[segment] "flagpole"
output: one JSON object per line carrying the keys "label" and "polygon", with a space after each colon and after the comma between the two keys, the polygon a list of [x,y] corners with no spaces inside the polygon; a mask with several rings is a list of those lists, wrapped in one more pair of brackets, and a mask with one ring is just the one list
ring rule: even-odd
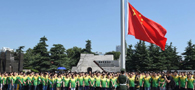
{"label": "flagpole", "polygon": [[121,66],[121,70],[122,68],[125,69],[125,22],[124,18],[125,20],[124,13],[124,0],[121,0],[121,62],[120,60],[121,64],[120,62]]}
{"label": "flagpole", "polygon": [[127,1],[126,4],[127,4],[126,11],[127,9],[126,13],[127,11],[126,16],[126,33],[127,31],[126,36],[128,33],[128,19],[129,11],[129,7],[128,0],[125,1]]}

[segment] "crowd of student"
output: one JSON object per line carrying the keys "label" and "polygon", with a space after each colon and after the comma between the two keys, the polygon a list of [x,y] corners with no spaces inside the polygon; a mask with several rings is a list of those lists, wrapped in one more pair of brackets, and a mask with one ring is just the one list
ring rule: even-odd
{"label": "crowd of student", "polygon": [[[53,73],[36,73],[32,72],[27,74],[22,72],[20,73],[15,72],[11,73],[2,73],[0,76],[0,90],[116,90],[119,85],[121,84],[117,83],[117,79],[120,74],[121,73],[101,73],[97,72],[93,73],[65,73],[61,74]],[[180,73],[174,72],[167,76],[164,72],[160,73],[154,73],[156,72],[148,73],[133,73],[135,72],[128,73],[128,72],[124,75],[128,77],[126,84],[129,90],[135,90],[139,87],[139,90],[168,90],[166,87],[172,88],[169,90],[194,90],[195,82],[194,78],[195,76],[191,73],[184,73],[186,72]],[[171,84],[170,85],[171,80],[175,82]]]}

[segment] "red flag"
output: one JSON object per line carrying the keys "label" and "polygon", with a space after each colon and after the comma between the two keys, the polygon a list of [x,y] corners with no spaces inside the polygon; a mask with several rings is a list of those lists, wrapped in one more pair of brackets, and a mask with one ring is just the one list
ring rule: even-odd
{"label": "red flag", "polygon": [[165,36],[165,35],[167,32],[165,28],[164,28],[159,24],[149,19],[144,16],[139,12],[129,3],[129,19],[128,24],[129,22],[128,26],[129,26],[128,30],[128,34],[131,35],[135,36],[136,39],[138,39],[149,42],[155,44],[160,47],[161,47],[162,50],[166,49],[165,48],[166,43],[167,39]]}

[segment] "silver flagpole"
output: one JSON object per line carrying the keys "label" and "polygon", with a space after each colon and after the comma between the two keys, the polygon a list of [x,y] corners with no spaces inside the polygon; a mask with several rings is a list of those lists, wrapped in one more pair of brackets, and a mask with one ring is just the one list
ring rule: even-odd
{"label": "silver flagpole", "polygon": [[129,7],[128,0],[126,0],[127,2],[126,1],[127,5],[126,11],[127,9],[126,13],[127,12],[126,16],[127,14],[126,19],[126,32],[127,30],[126,36],[128,33],[128,20],[129,16],[128,18],[129,12]]}
{"label": "silver flagpole", "polygon": [[125,69],[125,22],[124,18],[125,20],[124,13],[124,0],[121,0],[121,64],[120,62],[121,66],[121,70],[122,68]]}

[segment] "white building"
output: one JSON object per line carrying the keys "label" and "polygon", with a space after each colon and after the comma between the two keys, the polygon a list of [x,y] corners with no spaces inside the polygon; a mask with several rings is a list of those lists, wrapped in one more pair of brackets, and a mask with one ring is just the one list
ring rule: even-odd
{"label": "white building", "polygon": [[121,52],[121,46],[119,45],[117,46],[116,47],[116,52]]}

